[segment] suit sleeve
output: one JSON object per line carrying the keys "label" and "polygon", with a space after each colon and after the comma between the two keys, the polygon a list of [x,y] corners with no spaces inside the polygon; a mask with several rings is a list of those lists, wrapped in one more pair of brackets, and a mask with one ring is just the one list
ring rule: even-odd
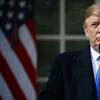
{"label": "suit sleeve", "polygon": [[54,62],[51,70],[50,73],[48,81],[47,81],[45,89],[41,92],[39,99],[40,100],[64,100],[64,89],[63,85],[64,87],[63,80],[63,74],[60,63],[59,59],[58,58],[60,57],[56,57],[55,61]]}

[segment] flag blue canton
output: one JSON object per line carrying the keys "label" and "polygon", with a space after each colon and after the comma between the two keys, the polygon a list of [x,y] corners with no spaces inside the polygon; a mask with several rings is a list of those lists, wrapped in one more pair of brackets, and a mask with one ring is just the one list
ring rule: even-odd
{"label": "flag blue canton", "polygon": [[25,22],[26,22],[27,18],[28,20],[30,16],[31,18],[30,12],[31,8],[28,1],[26,0],[1,0],[0,3],[0,30],[3,31],[4,34],[9,37],[14,32],[12,32],[15,26],[18,28],[19,27]]}

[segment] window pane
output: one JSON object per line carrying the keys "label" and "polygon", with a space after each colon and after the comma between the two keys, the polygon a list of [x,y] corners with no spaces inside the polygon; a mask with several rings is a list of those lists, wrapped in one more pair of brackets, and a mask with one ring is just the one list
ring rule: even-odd
{"label": "window pane", "polygon": [[69,51],[81,49],[88,45],[88,41],[78,41],[72,40],[74,41],[66,41],[66,51]]}
{"label": "window pane", "polygon": [[59,6],[58,8],[59,1],[57,0],[35,0],[35,18],[37,26],[38,34],[58,34],[59,32],[59,17],[58,14],[59,16],[58,11]]}
{"label": "window pane", "polygon": [[82,0],[67,0],[66,3],[66,34],[83,34],[83,30],[82,26],[83,22],[83,17],[84,11],[88,5],[92,4],[93,0],[86,0],[88,1]]}
{"label": "window pane", "polygon": [[57,55],[55,54],[59,52],[59,44],[58,43],[60,42],[56,41],[39,41],[39,46],[38,44],[39,49],[38,47],[39,52],[38,55],[39,55],[38,60],[38,76],[47,76],[51,66],[51,62],[54,56],[55,55]]}

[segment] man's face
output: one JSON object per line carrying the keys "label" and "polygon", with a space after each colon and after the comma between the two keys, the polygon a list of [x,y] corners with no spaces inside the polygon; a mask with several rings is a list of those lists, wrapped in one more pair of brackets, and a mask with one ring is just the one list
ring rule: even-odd
{"label": "man's face", "polygon": [[85,34],[90,43],[90,44],[95,50],[99,51],[98,48],[99,50],[100,40],[100,16],[92,15],[88,17],[85,21],[86,27],[84,28]]}

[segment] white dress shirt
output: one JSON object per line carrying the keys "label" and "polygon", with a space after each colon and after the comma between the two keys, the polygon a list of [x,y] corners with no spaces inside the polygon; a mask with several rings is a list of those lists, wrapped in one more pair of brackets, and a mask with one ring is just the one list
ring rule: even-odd
{"label": "white dress shirt", "polygon": [[98,52],[96,52],[91,46],[90,50],[91,54],[91,58],[93,67],[93,71],[95,80],[96,80],[96,74],[100,65],[100,61],[97,60],[97,59],[100,55]]}

